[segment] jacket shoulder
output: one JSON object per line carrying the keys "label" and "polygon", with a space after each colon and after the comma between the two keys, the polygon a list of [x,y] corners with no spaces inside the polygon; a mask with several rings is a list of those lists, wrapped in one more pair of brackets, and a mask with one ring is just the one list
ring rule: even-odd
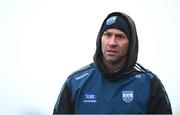
{"label": "jacket shoulder", "polygon": [[94,71],[95,66],[94,68],[94,63],[92,63],[90,64],[85,66],[81,68],[76,71],[73,72],[73,74],[72,72],[68,78],[68,80],[73,80],[71,79],[79,80],[87,76],[89,76],[92,71],[93,69]]}
{"label": "jacket shoulder", "polygon": [[143,73],[151,79],[158,79],[157,75],[154,74],[154,73],[147,69],[142,66],[141,64],[137,63],[135,65],[135,70],[141,73]]}

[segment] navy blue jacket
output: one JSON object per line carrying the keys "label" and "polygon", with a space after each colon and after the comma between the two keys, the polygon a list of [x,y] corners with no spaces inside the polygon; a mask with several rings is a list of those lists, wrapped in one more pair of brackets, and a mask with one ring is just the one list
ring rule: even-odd
{"label": "navy blue jacket", "polygon": [[90,65],[85,67],[78,71],[74,73],[69,77],[65,83],[59,96],[53,112],[54,114],[65,113],[88,114],[110,114],[116,113],[114,114],[133,113],[172,113],[171,106],[167,95],[163,86],[161,82],[155,75],[148,71],[142,70],[135,70],[131,72],[126,74],[117,80],[113,81],[108,80],[103,78],[101,74],[94,64],[90,64]]}

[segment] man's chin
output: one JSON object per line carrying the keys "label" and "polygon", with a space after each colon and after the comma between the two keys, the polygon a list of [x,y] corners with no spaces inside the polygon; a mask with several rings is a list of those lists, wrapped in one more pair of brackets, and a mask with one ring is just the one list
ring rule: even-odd
{"label": "man's chin", "polygon": [[118,60],[116,59],[111,59],[113,58],[110,59],[106,59],[107,62],[113,64],[117,64]]}

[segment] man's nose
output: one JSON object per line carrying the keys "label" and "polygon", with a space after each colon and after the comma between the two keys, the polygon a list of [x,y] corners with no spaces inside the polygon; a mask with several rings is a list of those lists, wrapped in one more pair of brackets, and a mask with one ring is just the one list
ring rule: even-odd
{"label": "man's nose", "polygon": [[109,43],[109,45],[113,45],[111,46],[117,45],[117,41],[114,35],[112,36],[111,37]]}

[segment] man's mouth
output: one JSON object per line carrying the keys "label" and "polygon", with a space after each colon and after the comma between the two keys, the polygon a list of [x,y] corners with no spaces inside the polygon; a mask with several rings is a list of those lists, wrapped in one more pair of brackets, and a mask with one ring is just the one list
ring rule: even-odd
{"label": "man's mouth", "polygon": [[107,50],[108,55],[114,55],[118,53],[118,51],[114,50]]}
{"label": "man's mouth", "polygon": [[107,52],[117,53],[119,51],[113,50],[107,50]]}

